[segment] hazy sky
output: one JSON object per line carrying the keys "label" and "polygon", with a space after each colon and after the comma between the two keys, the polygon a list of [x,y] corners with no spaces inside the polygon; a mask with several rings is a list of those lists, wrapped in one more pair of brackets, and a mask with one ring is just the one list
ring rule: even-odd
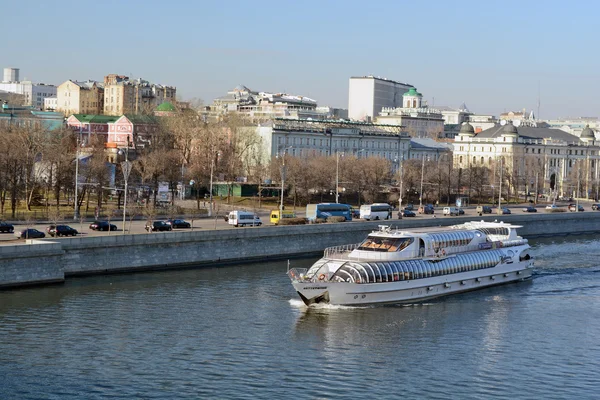
{"label": "hazy sky", "polygon": [[240,83],[259,91],[287,92],[315,98],[320,104],[348,108],[348,77],[371,74],[415,85],[431,104],[457,106],[464,101],[473,112],[500,114],[506,110],[537,109],[538,83],[541,90],[541,117],[578,116],[598,116],[597,100],[600,95],[598,29],[599,1],[416,1],[309,1],[105,0],[62,0],[46,1],[2,1],[2,39],[0,46],[0,67],[19,67],[23,78],[57,85],[68,79],[102,79],[107,73],[118,73],[175,86],[183,99],[198,97],[209,103]]}

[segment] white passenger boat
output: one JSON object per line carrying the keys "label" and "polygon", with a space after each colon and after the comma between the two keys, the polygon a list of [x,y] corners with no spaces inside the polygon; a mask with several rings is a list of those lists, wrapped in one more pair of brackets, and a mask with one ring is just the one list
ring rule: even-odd
{"label": "white passenger boat", "polygon": [[362,243],[328,248],[324,251],[324,257],[319,260],[308,270],[295,268],[289,269],[288,274],[294,287],[306,305],[317,303],[326,303],[351,306],[393,303],[413,303],[437,297],[532,278],[533,260],[528,251],[530,247],[527,240],[517,235],[516,229],[522,227],[498,222],[485,222],[481,221],[446,227],[426,228],[408,231],[396,229],[380,224],[379,230],[371,233]]}

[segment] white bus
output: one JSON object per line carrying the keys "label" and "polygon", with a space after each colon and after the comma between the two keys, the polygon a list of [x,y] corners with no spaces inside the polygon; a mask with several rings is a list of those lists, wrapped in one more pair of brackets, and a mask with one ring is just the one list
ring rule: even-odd
{"label": "white bus", "polygon": [[375,203],[368,205],[361,205],[360,210],[360,218],[366,220],[383,220],[390,219],[392,215],[392,208],[389,204],[385,203]]}
{"label": "white bus", "polygon": [[241,211],[231,211],[228,216],[228,223],[236,227],[249,225],[250,226],[261,226],[262,222],[258,216],[251,212]]}

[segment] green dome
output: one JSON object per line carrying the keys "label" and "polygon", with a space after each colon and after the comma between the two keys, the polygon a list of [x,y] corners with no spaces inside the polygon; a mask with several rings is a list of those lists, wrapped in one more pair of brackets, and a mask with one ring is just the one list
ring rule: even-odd
{"label": "green dome", "polygon": [[402,96],[417,96],[422,97],[422,94],[418,92],[417,92],[416,88],[412,87],[413,88],[410,88],[408,92],[407,92]]}
{"label": "green dome", "polygon": [[176,111],[176,109],[174,105],[172,103],[168,102],[163,102],[163,103],[159,105],[156,109],[156,111],[168,112],[172,112]]}

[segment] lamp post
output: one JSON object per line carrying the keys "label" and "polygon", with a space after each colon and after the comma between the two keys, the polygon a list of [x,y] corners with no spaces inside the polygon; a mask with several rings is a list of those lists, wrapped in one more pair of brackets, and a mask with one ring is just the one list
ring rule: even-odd
{"label": "lamp post", "polygon": [[340,153],[343,158],[344,154],[342,153],[336,152],[336,196],[335,194],[336,203],[339,203],[339,165]]}
{"label": "lamp post", "polygon": [[423,187],[424,173],[425,155],[426,154],[423,154],[422,161],[422,169],[421,178],[420,193],[419,202],[419,206],[422,206]]}
{"label": "lamp post", "polygon": [[281,191],[280,208],[279,206],[280,213],[280,217],[281,217],[284,207],[284,193],[285,171],[285,159],[286,151],[292,148],[292,146],[285,148],[282,151],[282,156],[281,154],[282,159],[281,178]]}
{"label": "lamp post", "polygon": [[501,203],[502,186],[503,174],[503,159],[501,156],[500,161],[500,167],[499,182],[499,186],[498,205],[498,209],[497,214],[501,215],[502,214]]}
{"label": "lamp post", "polygon": [[219,153],[220,152],[216,152],[211,155],[211,161],[210,176],[209,197],[209,207],[208,216],[212,218],[213,212],[213,176],[215,160],[215,157],[218,157]]}
{"label": "lamp post", "polygon": [[399,163],[399,167],[398,169],[400,176],[399,200],[399,206],[398,210],[401,211],[402,209],[402,205],[403,185],[403,162],[404,154],[401,154],[397,160],[395,160]]}
{"label": "lamp post", "polygon": [[76,164],[75,179],[74,208],[74,219],[76,222],[79,218],[78,195],[78,180],[79,158],[79,154],[81,127],[80,128],[77,134],[76,145]]}
{"label": "lamp post", "polygon": [[125,234],[126,226],[126,210],[127,206],[128,184],[128,178],[131,171],[132,166],[128,159],[128,151],[130,143],[128,136],[127,139],[127,146],[124,152],[121,149],[120,153],[125,155],[125,161],[121,163],[122,170],[124,178],[124,197],[123,220],[123,235]]}

